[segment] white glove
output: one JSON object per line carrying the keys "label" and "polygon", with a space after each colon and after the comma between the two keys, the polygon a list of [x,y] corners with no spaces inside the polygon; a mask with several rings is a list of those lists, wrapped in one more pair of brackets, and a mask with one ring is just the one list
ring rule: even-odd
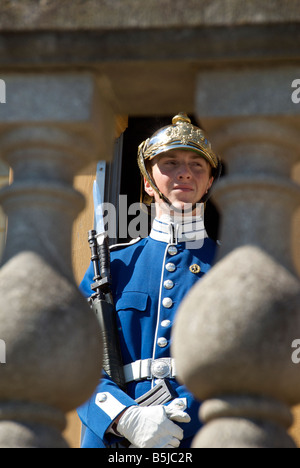
{"label": "white glove", "polygon": [[181,441],[183,437],[183,430],[169,419],[173,419],[179,422],[189,422],[190,418],[187,414],[180,410],[172,409],[168,411],[168,408],[163,406],[154,406],[146,407],[132,406],[125,411],[119,421],[117,427],[117,431],[128,440],[130,441],[133,446],[140,448],[160,448],[171,447],[169,448],[179,447]]}
{"label": "white glove", "polygon": [[171,420],[174,421],[181,423],[189,423],[191,420],[190,416],[185,412],[183,410],[179,409],[174,406],[170,405],[171,406],[164,406],[167,417]]}

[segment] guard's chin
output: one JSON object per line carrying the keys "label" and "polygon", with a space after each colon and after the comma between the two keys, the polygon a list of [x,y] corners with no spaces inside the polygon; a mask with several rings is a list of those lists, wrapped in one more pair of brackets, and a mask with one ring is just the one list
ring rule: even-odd
{"label": "guard's chin", "polygon": [[171,214],[176,216],[176,213],[181,213],[181,215],[191,216],[192,215],[195,213],[195,204],[185,202],[181,202],[175,201],[170,208],[171,212]]}

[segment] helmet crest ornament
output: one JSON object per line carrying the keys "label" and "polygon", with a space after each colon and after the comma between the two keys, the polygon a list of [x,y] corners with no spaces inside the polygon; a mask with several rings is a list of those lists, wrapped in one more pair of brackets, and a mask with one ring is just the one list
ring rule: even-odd
{"label": "helmet crest ornament", "polygon": [[139,147],[139,158],[147,159],[151,160],[157,155],[172,149],[180,148],[195,151],[205,158],[213,168],[217,168],[218,164],[218,159],[211,149],[211,145],[202,129],[191,124],[191,121],[185,113],[180,113],[172,118],[172,125],[164,127],[155,132],[153,136],[144,141]]}

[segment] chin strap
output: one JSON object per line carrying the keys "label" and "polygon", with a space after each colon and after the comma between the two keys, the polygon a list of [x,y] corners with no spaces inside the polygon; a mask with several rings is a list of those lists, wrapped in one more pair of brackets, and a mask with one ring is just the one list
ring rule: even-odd
{"label": "chin strap", "polygon": [[220,159],[218,157],[218,165],[216,169],[213,171],[215,171],[213,184],[212,185],[205,195],[201,198],[200,202],[202,203],[206,203],[211,196],[212,192],[213,191],[211,191],[214,184],[217,183],[220,178],[222,171],[222,164]]}

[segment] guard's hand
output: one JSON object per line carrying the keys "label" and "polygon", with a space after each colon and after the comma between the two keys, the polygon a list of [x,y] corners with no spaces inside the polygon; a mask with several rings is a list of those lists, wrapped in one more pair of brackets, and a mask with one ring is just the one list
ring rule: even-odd
{"label": "guard's hand", "polygon": [[171,405],[170,406],[166,406],[164,407],[166,412],[167,417],[171,420],[174,421],[181,423],[188,423],[191,421],[191,417],[184,411]]}
{"label": "guard's hand", "polygon": [[166,407],[162,406],[143,407],[135,406],[131,406],[123,414],[120,419],[117,426],[117,431],[128,440],[136,447],[141,448],[163,448],[168,447],[170,448],[179,447],[180,442],[183,438],[183,430],[176,424],[170,420],[167,414]]}

